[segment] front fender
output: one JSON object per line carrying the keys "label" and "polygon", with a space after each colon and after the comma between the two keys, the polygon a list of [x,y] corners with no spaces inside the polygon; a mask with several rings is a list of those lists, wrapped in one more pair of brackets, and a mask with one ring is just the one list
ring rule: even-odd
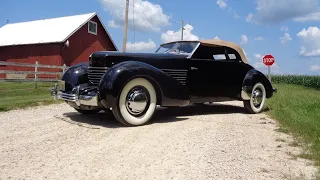
{"label": "front fender", "polygon": [[77,64],[68,68],[62,76],[62,80],[65,81],[65,91],[67,92],[71,92],[73,88],[81,84],[84,84],[88,82],[88,71],[87,73],[88,67],[88,63],[80,63],[78,64]]}
{"label": "front fender", "polygon": [[260,82],[265,86],[266,92],[266,98],[271,98],[273,94],[273,89],[272,85],[269,80],[264,74],[259,71],[255,69],[250,69],[252,70],[248,71],[245,77],[242,85],[243,89],[246,93],[250,94],[252,93],[252,89],[254,85],[258,82]]}
{"label": "front fender", "polygon": [[170,76],[166,74],[162,71],[148,64],[142,62],[132,61],[127,61],[116,64],[112,67],[105,73],[100,82],[99,87],[99,95],[102,100],[102,104],[107,108],[112,107],[117,101],[122,89],[127,82],[134,78],[143,77],[149,80],[153,85],[156,90],[157,94],[157,104],[164,106],[184,106],[190,104],[190,94],[187,88],[182,85],[177,81]]}

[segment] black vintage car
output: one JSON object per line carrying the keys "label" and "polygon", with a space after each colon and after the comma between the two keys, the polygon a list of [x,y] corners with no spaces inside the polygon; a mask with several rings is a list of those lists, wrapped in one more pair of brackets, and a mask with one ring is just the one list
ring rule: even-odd
{"label": "black vintage car", "polygon": [[236,100],[243,101],[246,109],[251,113],[258,113],[262,111],[266,98],[271,98],[275,90],[266,76],[249,65],[245,55],[241,47],[233,43],[219,40],[204,40],[202,41],[180,41],[163,44],[159,47],[155,53],[128,53],[109,51],[102,51],[93,53],[89,58],[89,63],[83,63],[72,66],[63,74],[62,79],[53,89],[52,92],[55,98],[62,99],[79,112],[83,114],[89,114],[96,113],[102,110],[108,111],[112,110],[113,114],[118,121],[128,126],[133,126],[142,125],[148,122],[154,113],[157,105],[164,107],[177,106],[183,106],[200,103]]}

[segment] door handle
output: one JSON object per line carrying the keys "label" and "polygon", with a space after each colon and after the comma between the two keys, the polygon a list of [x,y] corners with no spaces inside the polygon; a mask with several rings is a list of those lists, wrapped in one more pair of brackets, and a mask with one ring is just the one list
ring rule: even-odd
{"label": "door handle", "polygon": [[191,70],[197,70],[199,69],[195,67],[191,67]]}

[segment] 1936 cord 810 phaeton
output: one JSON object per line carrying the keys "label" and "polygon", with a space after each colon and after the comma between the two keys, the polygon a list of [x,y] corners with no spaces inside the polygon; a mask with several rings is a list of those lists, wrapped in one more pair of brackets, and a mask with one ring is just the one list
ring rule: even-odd
{"label": "1936 cord 810 phaeton", "polygon": [[220,40],[203,40],[199,41],[179,41],[162,44],[155,53],[128,53],[109,51],[101,51],[93,53],[89,58],[89,63],[83,63],[72,66],[63,74],[62,79],[52,90],[53,95],[57,98],[63,100],[82,114],[89,114],[96,113],[102,110],[108,111],[111,109],[116,119],[123,124],[129,126],[136,126],[146,124],[152,117],[158,105],[165,107],[176,106],[185,106],[190,104],[234,100],[243,101],[245,107],[249,113],[260,113],[264,106],[266,98],[271,98],[275,90],[266,76],[249,65],[245,55],[241,47],[236,44]]}

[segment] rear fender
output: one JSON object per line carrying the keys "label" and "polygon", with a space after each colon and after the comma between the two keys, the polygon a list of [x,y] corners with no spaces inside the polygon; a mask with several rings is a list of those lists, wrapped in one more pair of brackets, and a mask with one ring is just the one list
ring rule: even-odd
{"label": "rear fender", "polygon": [[147,79],[152,83],[156,90],[157,94],[157,104],[163,106],[184,106],[190,104],[190,94],[187,88],[182,85],[176,80],[162,71],[148,64],[142,62],[132,61],[126,61],[117,64],[110,68],[108,70],[104,75],[101,80],[99,86],[99,95],[102,100],[102,104],[107,108],[111,107],[116,103],[122,89],[127,82],[134,78],[143,77]]}
{"label": "rear fender", "polygon": [[266,90],[266,98],[271,98],[273,95],[273,89],[272,85],[269,80],[264,74],[259,71],[255,69],[251,69],[246,75],[243,82],[242,86],[242,90],[241,95],[242,99],[246,100],[250,99],[250,94],[251,96],[253,86],[257,83],[260,82],[263,84]]}

